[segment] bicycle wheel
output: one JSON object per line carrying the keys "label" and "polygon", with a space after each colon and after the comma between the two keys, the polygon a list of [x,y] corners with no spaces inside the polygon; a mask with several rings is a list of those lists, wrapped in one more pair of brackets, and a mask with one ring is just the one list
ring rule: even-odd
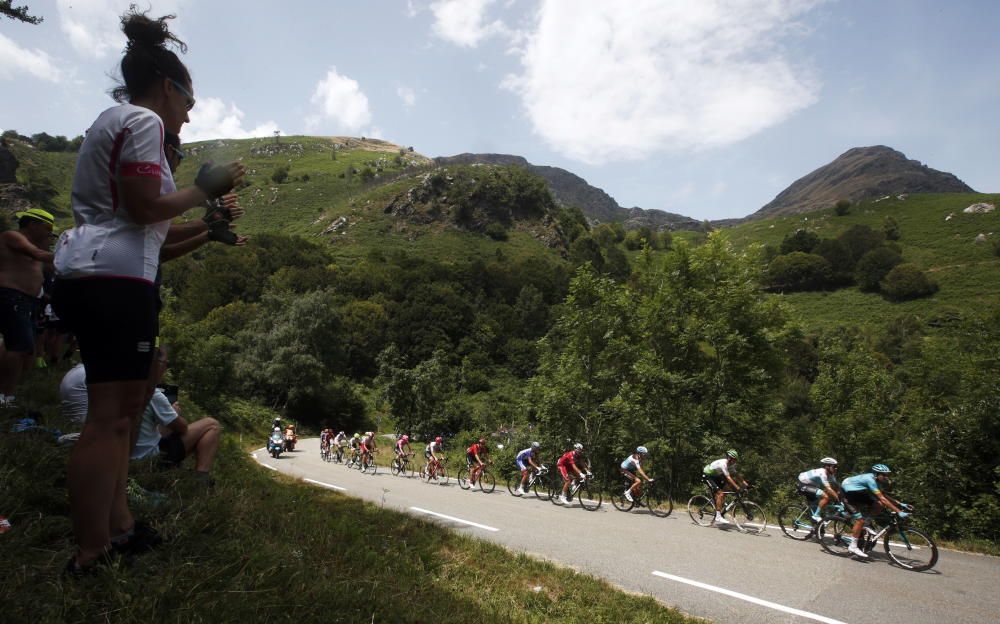
{"label": "bicycle wheel", "polygon": [[[618,488],[613,490],[609,497],[614,508],[623,512],[628,512],[633,508],[634,502],[627,499],[624,494],[626,489]],[[629,487],[625,484],[625,488]]]}
{"label": "bicycle wheel", "polygon": [[552,495],[551,489],[547,482],[541,477],[537,477],[532,484],[531,488],[537,499],[545,501],[550,500]]}
{"label": "bicycle wheel", "polygon": [[394,459],[390,466],[390,472],[395,476],[399,476],[403,470],[403,467],[399,463],[398,459]]}
{"label": "bicycle wheel", "polygon": [[468,482],[469,472],[467,468],[462,468],[458,473],[456,478],[460,487],[464,490],[468,490],[470,486]]}
{"label": "bicycle wheel", "polygon": [[739,529],[744,532],[754,534],[760,534],[766,532],[766,518],[763,509],[757,504],[751,501],[744,500],[739,502],[734,506],[732,515],[734,521]]}
{"label": "bicycle wheel", "polygon": [[446,467],[443,465],[439,465],[436,470],[435,475],[437,478],[436,483],[443,485],[447,485],[449,482],[449,477],[447,473]]}
{"label": "bicycle wheel", "polygon": [[586,510],[591,511],[595,511],[601,506],[603,499],[602,493],[596,489],[592,490],[587,482],[583,482],[580,486],[577,492],[577,497],[582,507]]}
{"label": "bicycle wheel", "polygon": [[377,471],[377,464],[374,458],[374,456],[363,463],[362,470],[365,474],[375,475]]}
{"label": "bicycle wheel", "polygon": [[650,511],[654,516],[662,518],[668,517],[673,512],[673,503],[669,494],[663,495],[657,488],[651,488],[643,502],[647,505]]}
{"label": "bicycle wheel", "polygon": [[701,526],[710,526],[714,523],[715,515],[715,508],[714,503],[709,497],[702,495],[696,495],[689,500],[688,505],[688,512],[693,522]]}
{"label": "bicycle wheel", "polygon": [[796,541],[805,541],[814,535],[816,531],[816,526],[812,519],[812,514],[809,504],[793,503],[784,506],[778,513],[778,520],[779,526],[784,535]]}
{"label": "bicycle wheel", "polygon": [[848,557],[852,554],[847,550],[854,542],[852,535],[853,523],[847,519],[841,518],[834,518],[820,524],[817,530],[818,539],[822,548],[829,553],[841,557]]}
{"label": "bicycle wheel", "polygon": [[929,536],[917,529],[910,527],[900,527],[893,531],[888,532],[884,538],[883,543],[886,554],[898,565],[906,569],[916,571],[923,571],[931,569],[936,563],[938,558],[938,551],[935,543]]}
{"label": "bicycle wheel", "polygon": [[521,485],[521,473],[514,473],[507,478],[506,485],[509,493],[513,496],[518,497],[522,496],[523,493],[519,493],[519,489]]}
{"label": "bicycle wheel", "polygon": [[478,481],[479,486],[482,492],[489,494],[495,490],[496,483],[494,475],[484,469],[480,474]]}

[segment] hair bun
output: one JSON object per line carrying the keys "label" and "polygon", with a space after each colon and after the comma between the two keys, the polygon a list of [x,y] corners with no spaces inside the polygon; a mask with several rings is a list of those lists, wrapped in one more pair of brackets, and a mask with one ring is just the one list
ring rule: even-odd
{"label": "hair bun", "polygon": [[170,32],[166,20],[175,19],[175,15],[169,15],[154,19],[149,18],[145,13],[138,12],[134,7],[121,17],[121,28],[128,40],[128,48],[139,47],[148,49],[162,47],[168,42],[173,42],[180,48],[182,52],[186,51],[186,46]]}

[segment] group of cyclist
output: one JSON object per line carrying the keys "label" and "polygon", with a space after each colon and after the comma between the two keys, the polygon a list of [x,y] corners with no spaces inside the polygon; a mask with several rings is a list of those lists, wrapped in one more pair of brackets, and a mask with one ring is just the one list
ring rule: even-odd
{"label": "group of cyclist", "polygon": [[[846,478],[840,483],[837,479],[838,461],[831,457],[825,457],[820,462],[821,466],[798,474],[796,485],[798,493],[809,501],[813,522],[823,521],[823,510],[831,502],[840,503],[853,520],[853,540],[848,551],[861,559],[869,556],[856,545],[864,526],[864,509],[874,516],[887,509],[905,519],[908,515],[897,502],[883,492],[892,471],[886,464],[877,463],[867,472]],[[715,505],[715,524],[727,526],[731,522],[725,518],[724,498],[727,493],[745,490],[750,484],[734,469],[740,457],[736,450],[730,448],[724,456],[703,467],[702,480],[712,493]],[[335,446],[341,451],[348,446],[355,461],[371,461],[377,449],[374,432],[356,433],[349,439],[343,430],[336,434],[329,427],[320,434],[321,454],[329,454]],[[582,443],[577,443],[560,455],[556,464],[563,482],[561,492],[556,500],[565,505],[571,504],[567,494],[573,481],[592,478]],[[643,482],[651,483],[655,480],[642,469],[650,451],[644,446],[639,446],[620,463],[619,471],[629,484],[623,493],[624,498],[631,502],[640,495]],[[539,476],[545,469],[540,460],[541,443],[535,441],[515,455],[515,465],[522,475],[514,494],[525,494],[532,471]],[[466,460],[469,471],[469,489],[480,489],[479,479],[489,460],[490,449],[485,439],[480,437],[466,449]],[[438,436],[424,446],[425,469],[428,478],[437,480],[443,461],[443,438]],[[396,439],[394,447],[395,457],[401,461],[413,455],[408,434]]]}
{"label": "group of cyclist", "polygon": [[[857,546],[864,527],[864,510],[870,515],[877,515],[887,510],[904,519],[909,515],[896,500],[886,495],[883,490],[889,483],[890,467],[881,463],[876,463],[866,472],[848,477],[841,482],[837,480],[838,461],[831,457],[825,457],[819,461],[822,466],[799,473],[796,482],[797,492],[809,502],[813,523],[823,522],[823,510],[831,501],[840,503],[853,520],[852,537],[848,550],[852,555],[863,559],[869,556]],[[733,468],[739,460],[738,451],[730,449],[725,456],[706,465],[703,470],[703,480],[714,493],[716,513],[715,524],[729,524],[721,512],[727,485],[735,491],[749,487],[747,483]]]}

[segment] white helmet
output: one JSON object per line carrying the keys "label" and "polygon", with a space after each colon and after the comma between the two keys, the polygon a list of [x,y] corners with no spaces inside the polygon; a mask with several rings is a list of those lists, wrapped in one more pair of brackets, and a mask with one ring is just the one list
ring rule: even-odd
{"label": "white helmet", "polygon": [[578,443],[574,444],[574,449],[577,451],[583,451],[584,447],[583,447],[582,443]]}
{"label": "white helmet", "polygon": [[822,459],[821,460],[821,464],[822,464],[826,466],[837,466],[838,464],[837,460],[831,457],[826,457]]}
{"label": "white helmet", "polygon": [[535,441],[531,443],[531,448],[536,450],[540,448],[540,443],[536,441]]}

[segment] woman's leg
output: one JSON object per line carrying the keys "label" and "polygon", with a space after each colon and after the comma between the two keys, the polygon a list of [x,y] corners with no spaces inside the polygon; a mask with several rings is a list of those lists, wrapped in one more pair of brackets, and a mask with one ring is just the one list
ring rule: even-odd
{"label": "woman's leg", "polygon": [[141,411],[146,381],[136,381],[99,383],[88,385],[88,418],[70,457],[67,478],[72,520],[79,547],[77,562],[83,565],[100,556],[109,545],[112,527],[130,529],[133,523],[125,495],[125,484],[127,477],[131,421]]}

